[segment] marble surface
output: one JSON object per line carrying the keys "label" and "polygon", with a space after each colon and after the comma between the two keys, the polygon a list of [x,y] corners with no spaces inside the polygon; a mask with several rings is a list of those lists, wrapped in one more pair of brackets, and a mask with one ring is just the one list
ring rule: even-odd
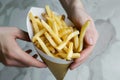
{"label": "marble surface", "polygon": [[[119,6],[120,0],[83,0],[83,3],[88,13],[91,15],[95,22],[97,30],[98,30],[100,36],[99,37],[98,42],[95,48],[89,58],[80,66],[74,70],[72,71],[69,70],[64,80],[120,80],[120,34],[120,4]],[[31,6],[42,7],[43,7],[47,4],[50,5],[50,6],[53,10],[62,14],[64,13],[65,15],[65,12],[58,1],[59,0],[0,0],[0,26],[15,26],[26,31],[27,31],[26,26],[26,17],[27,13]],[[0,80],[55,80],[55,79],[51,73],[48,69],[49,68],[44,69],[32,68],[34,67],[29,68],[25,68],[7,67],[5,66],[0,63]],[[17,40],[19,44],[23,50],[26,50],[32,47],[33,51],[31,54],[32,56],[35,52],[36,53],[32,45],[33,44],[28,43],[23,41]]]}

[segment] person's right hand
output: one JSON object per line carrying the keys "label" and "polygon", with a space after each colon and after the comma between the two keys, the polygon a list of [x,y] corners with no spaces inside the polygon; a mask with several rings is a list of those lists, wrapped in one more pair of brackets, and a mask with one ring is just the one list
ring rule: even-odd
{"label": "person's right hand", "polygon": [[81,54],[80,58],[74,59],[73,63],[70,65],[70,69],[72,70],[79,66],[86,60],[93,50],[96,44],[97,40],[99,36],[99,35],[96,28],[93,20],[86,12],[80,0],[60,0],[60,1],[62,4],[67,13],[69,19],[74,23],[75,27],[77,27],[80,31],[81,29],[81,28],[85,23],[87,20],[90,20],[90,23],[86,31],[83,42],[84,42],[83,50],[80,52],[80,56]]}
{"label": "person's right hand", "polygon": [[74,59],[73,63],[70,65],[70,69],[72,70],[79,66],[89,57],[95,46],[98,38],[99,36],[99,35],[96,28],[93,20],[85,11],[85,10],[78,7],[79,8],[73,8],[75,9],[71,10],[73,12],[70,12],[69,17],[70,20],[71,18],[71,21],[75,24],[78,29],[82,29],[81,28],[85,23],[87,20],[90,20],[90,23],[86,31],[84,38],[84,44],[83,49],[80,53],[81,57],[80,55],[80,58]]}
{"label": "person's right hand", "polygon": [[27,33],[17,28],[13,27],[0,27],[0,63],[1,61],[4,65],[9,66],[25,67],[31,67],[29,66],[34,67],[43,68],[47,66],[42,62],[39,61],[28,54],[29,52],[30,54],[31,50],[28,50],[25,52],[19,47],[16,41],[16,39],[20,39],[28,41],[30,41]]}

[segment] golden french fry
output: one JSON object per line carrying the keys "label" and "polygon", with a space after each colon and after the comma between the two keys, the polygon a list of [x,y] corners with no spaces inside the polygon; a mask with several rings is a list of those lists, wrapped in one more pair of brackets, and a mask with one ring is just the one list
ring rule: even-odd
{"label": "golden french fry", "polygon": [[62,37],[66,35],[69,35],[72,31],[68,26],[67,28],[63,28],[59,30],[59,37]]}
{"label": "golden french fry", "polygon": [[78,35],[74,37],[74,47],[75,51],[78,49],[79,43]]}
{"label": "golden french fry", "polygon": [[33,30],[34,34],[35,34],[40,31],[39,30],[37,23],[36,24],[35,19],[32,13],[30,11],[29,16],[29,17],[32,22]]}
{"label": "golden french fry", "polygon": [[69,41],[70,40],[75,36],[79,34],[79,31],[74,31],[74,32],[69,35],[68,35],[67,39],[60,44],[57,48],[59,50],[63,49]]}
{"label": "golden french fry", "polygon": [[45,9],[46,7],[46,11],[49,17],[52,17],[51,14],[52,16],[52,13],[48,5],[46,5]]}
{"label": "golden french fry", "polygon": [[41,22],[40,23],[40,19],[36,18],[35,20],[38,25],[39,29],[39,30],[43,29],[43,26]]}
{"label": "golden french fry", "polygon": [[89,26],[90,22],[90,20],[87,20],[83,26],[82,27],[80,33],[79,39],[79,43],[78,52],[82,52],[81,51],[83,48],[83,42],[84,36],[88,26]]}
{"label": "golden french fry", "polygon": [[48,24],[43,20],[41,20],[42,23],[44,27],[50,34],[58,44],[62,42],[63,41],[59,38],[60,37],[56,35]]}
{"label": "golden french fry", "polygon": [[66,59],[69,60],[73,59],[72,58],[73,50],[73,43],[71,41],[69,44],[69,47]]}
{"label": "golden french fry", "polygon": [[49,18],[45,18],[47,19],[47,23],[51,28],[52,30],[54,26],[53,25],[54,20],[48,17]]}
{"label": "golden french fry", "polygon": [[54,56],[55,51],[55,50],[56,49],[51,46],[47,46],[51,53],[53,53]]}
{"label": "golden french fry", "polygon": [[67,56],[68,55],[63,52],[58,52],[60,53],[56,53],[55,56],[58,57],[63,58],[61,59],[66,59]]}
{"label": "golden french fry", "polygon": [[[49,42],[50,46],[51,45],[56,49],[57,44],[56,44],[49,34],[50,33],[45,32],[45,34],[44,32],[45,36]],[[65,46],[64,50],[67,52],[67,48]],[[62,51],[63,53],[63,50],[57,50],[58,52]],[[47,46],[47,43],[46,44]]]}
{"label": "golden french fry", "polygon": [[56,22],[54,22],[53,25],[53,29],[54,33],[58,36],[58,28]]}
{"label": "golden french fry", "polygon": [[55,57],[53,55],[46,46],[44,42],[38,37],[37,38],[38,41],[45,53],[52,57]]}
{"label": "golden french fry", "polygon": [[[43,40],[45,44],[46,44],[47,46],[48,42],[45,36],[43,35],[40,36],[40,37],[42,40],[42,42]],[[46,32],[42,33],[44,34]]]}
{"label": "golden french fry", "polygon": [[49,26],[50,26],[54,33],[56,33],[58,36],[58,28],[56,22],[55,23],[54,19],[52,19],[49,17],[48,16],[47,21]]}
{"label": "golden french fry", "polygon": [[64,42],[67,38],[69,34],[67,35],[65,35],[61,37]]}
{"label": "golden french fry", "polygon": [[76,58],[80,58],[80,53],[73,53],[72,55],[72,59]]}
{"label": "golden french fry", "polygon": [[53,40],[51,36],[46,32],[45,33],[44,32],[45,36],[51,45],[55,48],[57,46],[55,42]]}
{"label": "golden french fry", "polygon": [[63,19],[62,21],[61,19],[62,26],[66,28],[68,27],[68,26]]}
{"label": "golden french fry", "polygon": [[33,36],[32,41],[33,42],[35,42],[37,37],[41,36],[43,34],[45,34],[43,33],[47,30],[43,29],[41,30]]}

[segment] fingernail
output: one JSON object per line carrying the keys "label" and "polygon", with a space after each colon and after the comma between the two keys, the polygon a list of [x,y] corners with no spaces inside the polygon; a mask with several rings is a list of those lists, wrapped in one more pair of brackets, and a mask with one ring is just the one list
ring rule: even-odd
{"label": "fingernail", "polygon": [[27,52],[25,53],[29,53],[28,54],[32,52],[32,50],[30,49],[25,51]]}
{"label": "fingernail", "polygon": [[36,58],[39,56],[36,54],[34,54],[33,57]]}

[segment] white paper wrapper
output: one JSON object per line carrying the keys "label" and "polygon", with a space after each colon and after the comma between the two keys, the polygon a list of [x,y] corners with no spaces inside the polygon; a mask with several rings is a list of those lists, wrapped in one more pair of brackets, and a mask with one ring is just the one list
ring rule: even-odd
{"label": "white paper wrapper", "polygon": [[[53,58],[47,55],[40,50],[35,46],[36,49],[39,54],[45,58],[53,62],[60,64],[66,64],[71,62],[72,61],[68,61],[57,58]],[[37,16],[41,19],[43,19],[42,15],[40,14],[46,11],[44,10],[46,9],[42,8],[32,7],[28,13],[31,12],[32,12],[34,16]],[[27,25],[28,33],[31,40],[33,36],[33,30],[31,29],[33,29],[31,24],[30,21],[29,17],[27,15],[27,17],[26,21],[27,19],[26,23],[27,21]],[[67,19],[65,19],[66,23],[70,25],[74,25]]]}
{"label": "white paper wrapper", "polygon": [[[67,61],[62,59],[56,58],[51,57],[47,55],[40,50],[34,45],[34,46],[38,53],[41,57],[44,62],[48,65],[48,67],[57,79],[58,80],[62,80],[64,77],[68,69],[68,67],[72,61]],[[44,10],[46,9],[42,8],[32,7],[28,13],[31,12],[32,12],[34,16],[38,16],[40,19],[44,19],[43,18],[41,14],[46,11]],[[33,36],[33,30],[31,29],[33,29],[31,24],[30,21],[29,17],[27,16],[26,22],[28,31],[28,33],[31,40]],[[67,19],[65,19],[66,23],[73,26],[73,24]]]}

